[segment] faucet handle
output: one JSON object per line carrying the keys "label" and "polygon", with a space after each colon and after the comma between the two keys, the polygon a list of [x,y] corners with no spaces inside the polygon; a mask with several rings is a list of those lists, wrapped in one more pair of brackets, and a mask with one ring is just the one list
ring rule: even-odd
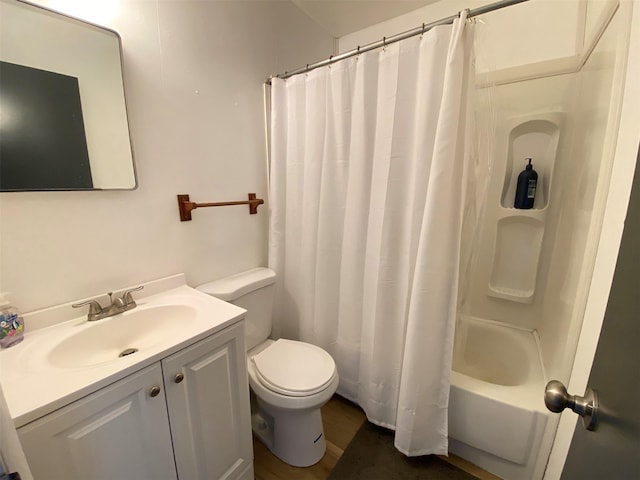
{"label": "faucet handle", "polygon": [[139,291],[143,289],[144,287],[143,285],[127,290],[123,293],[122,298],[124,305],[127,306],[131,305],[135,306],[135,301],[132,296],[131,293],[135,291]]}
{"label": "faucet handle", "polygon": [[125,306],[125,302],[123,298],[118,298],[117,296],[114,300],[113,296],[113,292],[106,292],[109,297],[109,298],[110,309],[119,309]]}
{"label": "faucet handle", "polygon": [[94,300],[87,301],[75,304],[71,304],[73,308],[79,308],[86,305],[89,305],[88,320],[92,320],[93,319],[103,312],[103,308],[98,301]]}

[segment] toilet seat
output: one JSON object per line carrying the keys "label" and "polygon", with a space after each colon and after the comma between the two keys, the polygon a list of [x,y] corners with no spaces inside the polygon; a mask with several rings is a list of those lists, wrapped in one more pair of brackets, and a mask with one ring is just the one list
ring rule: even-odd
{"label": "toilet seat", "polygon": [[307,343],[283,339],[279,339],[257,354],[252,356],[251,360],[255,366],[256,375],[263,386],[272,391],[283,395],[295,397],[303,397],[313,395],[326,389],[334,380],[336,376],[336,370],[335,363],[330,355],[319,347]]}

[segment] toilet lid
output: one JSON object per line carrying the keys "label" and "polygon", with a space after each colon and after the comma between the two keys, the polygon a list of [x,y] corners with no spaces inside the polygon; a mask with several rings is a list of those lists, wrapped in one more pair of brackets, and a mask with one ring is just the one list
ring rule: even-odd
{"label": "toilet lid", "polygon": [[306,396],[315,394],[325,389],[335,376],[335,362],[329,354],[319,347],[306,343],[283,339],[279,339],[264,350],[252,357],[256,370],[257,375],[264,386],[277,393],[290,396]]}

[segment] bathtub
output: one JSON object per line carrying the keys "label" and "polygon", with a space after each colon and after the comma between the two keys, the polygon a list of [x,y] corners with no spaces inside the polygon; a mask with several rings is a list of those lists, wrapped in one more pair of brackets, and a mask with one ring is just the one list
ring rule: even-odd
{"label": "bathtub", "polygon": [[533,331],[463,315],[457,325],[451,381],[449,408],[449,451],[501,477],[515,480],[540,478],[546,462],[545,452],[541,450],[542,443],[550,443],[553,432],[548,427],[549,414],[543,403],[545,377],[539,352],[537,334]]}

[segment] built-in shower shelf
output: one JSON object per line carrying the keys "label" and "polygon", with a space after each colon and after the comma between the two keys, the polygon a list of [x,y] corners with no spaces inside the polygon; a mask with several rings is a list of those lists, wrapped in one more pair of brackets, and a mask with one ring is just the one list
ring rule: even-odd
{"label": "built-in shower shelf", "polygon": [[533,299],[538,268],[539,258],[544,230],[543,220],[537,215],[527,215],[513,214],[504,216],[498,220],[492,268],[487,293],[490,296],[522,303],[530,303]]}
{"label": "built-in shower shelf", "polygon": [[492,285],[489,285],[489,295],[497,298],[501,298],[513,301],[524,303],[530,303],[533,298],[534,290],[529,290],[525,291],[504,287],[496,287]]}
{"label": "built-in shower shelf", "polygon": [[543,219],[546,211],[546,207],[542,209],[534,209],[536,208],[528,209],[521,209],[500,207],[499,218],[510,216],[514,216],[514,215],[533,218],[539,219]]}
{"label": "built-in shower shelf", "polygon": [[527,159],[531,158],[534,170],[538,173],[537,186],[533,210],[545,209],[549,202],[552,173],[558,150],[560,135],[560,128],[563,121],[563,112],[541,112],[536,114],[518,117],[511,119],[508,129],[507,159],[505,167],[504,180],[501,197],[501,206],[505,208],[513,208],[518,176],[526,167]]}
{"label": "built-in shower shelf", "polygon": [[[552,175],[558,152],[563,113],[557,112],[541,112],[530,115],[512,118],[506,126],[506,158],[503,183],[497,208],[497,219],[492,267],[486,292],[488,296],[523,303],[531,303],[534,298],[539,261],[546,220],[547,208],[551,199],[551,191]],[[532,158],[533,168],[538,172],[538,182],[534,206],[530,209],[517,209],[513,207],[518,176],[525,167],[527,158]]]}

